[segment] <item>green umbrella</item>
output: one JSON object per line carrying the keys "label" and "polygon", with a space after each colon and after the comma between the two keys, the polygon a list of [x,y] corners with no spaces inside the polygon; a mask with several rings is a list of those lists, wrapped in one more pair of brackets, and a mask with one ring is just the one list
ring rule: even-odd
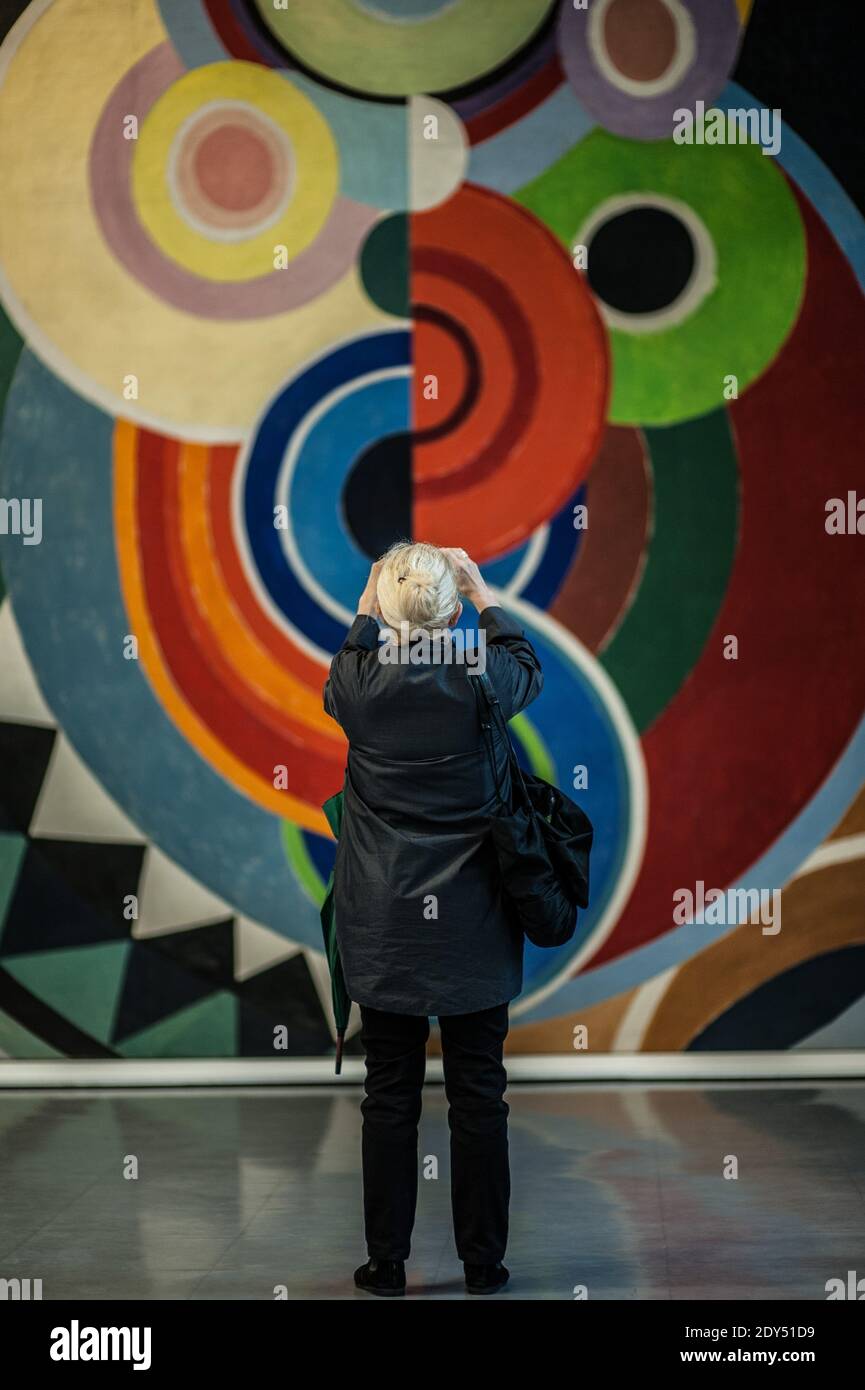
{"label": "green umbrella", "polygon": [[[346,985],[337,940],[333,897],[334,875],[332,871],[321,910],[321,920],[325,949],[331,977],[333,1010],[337,1036],[335,1066],[335,1074],[340,1074],[344,1039],[351,1006],[351,1001]],[[334,835],[338,840],[341,829],[344,793],[340,790],[323,804],[323,810]]]}

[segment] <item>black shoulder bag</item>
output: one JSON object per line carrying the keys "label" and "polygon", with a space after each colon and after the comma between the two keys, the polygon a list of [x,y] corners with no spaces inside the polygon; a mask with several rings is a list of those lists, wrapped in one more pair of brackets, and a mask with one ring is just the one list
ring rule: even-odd
{"label": "black shoulder bag", "polygon": [[[480,691],[479,712],[499,805],[490,820],[490,830],[505,890],[527,938],[536,946],[553,948],[562,945],[575,935],[579,907],[586,908],[589,900],[589,859],[593,838],[593,825],[581,808],[564,793],[541,778],[522,771],[512,745],[500,703],[487,673],[470,676]],[[493,732],[497,727],[508,747],[512,792],[511,805],[503,799],[496,767]]]}

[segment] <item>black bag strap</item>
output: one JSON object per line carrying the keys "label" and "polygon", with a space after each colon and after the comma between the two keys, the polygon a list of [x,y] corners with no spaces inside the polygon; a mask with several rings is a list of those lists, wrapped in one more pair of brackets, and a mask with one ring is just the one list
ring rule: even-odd
{"label": "black bag strap", "polygon": [[480,712],[481,726],[486,746],[496,792],[500,802],[506,806],[499,781],[492,738],[492,727],[497,728],[503,739],[508,752],[508,759],[511,770],[512,784],[520,788],[527,804],[529,800],[522,772],[496,692],[486,672],[479,672],[468,677],[479,687],[482,697]]}
{"label": "black bag strap", "polygon": [[[489,700],[488,689],[483,691],[484,698],[479,699],[476,695],[482,735],[487,754],[496,795],[501,804],[505,804],[501,789],[492,738],[493,710]],[[481,682],[489,679],[484,675],[470,675],[472,685],[481,686]]]}

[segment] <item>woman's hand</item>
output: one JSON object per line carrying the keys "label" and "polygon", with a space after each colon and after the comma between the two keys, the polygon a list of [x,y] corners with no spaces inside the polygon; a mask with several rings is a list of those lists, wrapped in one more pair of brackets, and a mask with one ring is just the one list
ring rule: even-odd
{"label": "woman's hand", "polygon": [[475,606],[479,613],[486,607],[496,604],[497,600],[484,581],[478,566],[468,555],[464,549],[443,547],[443,551],[449,557],[455,568],[458,587],[462,595]]}
{"label": "woman's hand", "polygon": [[373,563],[365,588],[358,603],[358,614],[368,615],[376,618],[380,618],[380,610],[377,595],[377,587],[378,579],[384,560],[379,560]]}

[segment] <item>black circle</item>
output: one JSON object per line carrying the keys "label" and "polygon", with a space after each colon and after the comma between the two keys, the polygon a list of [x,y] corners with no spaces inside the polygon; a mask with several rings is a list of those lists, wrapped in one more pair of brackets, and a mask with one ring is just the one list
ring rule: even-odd
{"label": "black circle", "polygon": [[587,277],[594,294],[612,309],[634,315],[652,313],[670,306],[682,294],[693,274],[696,257],[694,242],[687,226],[671,212],[655,206],[638,206],[614,215],[600,225],[592,236],[588,246]]}
{"label": "black circle", "polygon": [[376,559],[396,540],[408,538],[411,534],[413,492],[411,471],[412,455],[412,435],[407,431],[377,439],[355,461],[345,481],[342,496],[342,509],[347,528],[363,552],[371,559]]}

